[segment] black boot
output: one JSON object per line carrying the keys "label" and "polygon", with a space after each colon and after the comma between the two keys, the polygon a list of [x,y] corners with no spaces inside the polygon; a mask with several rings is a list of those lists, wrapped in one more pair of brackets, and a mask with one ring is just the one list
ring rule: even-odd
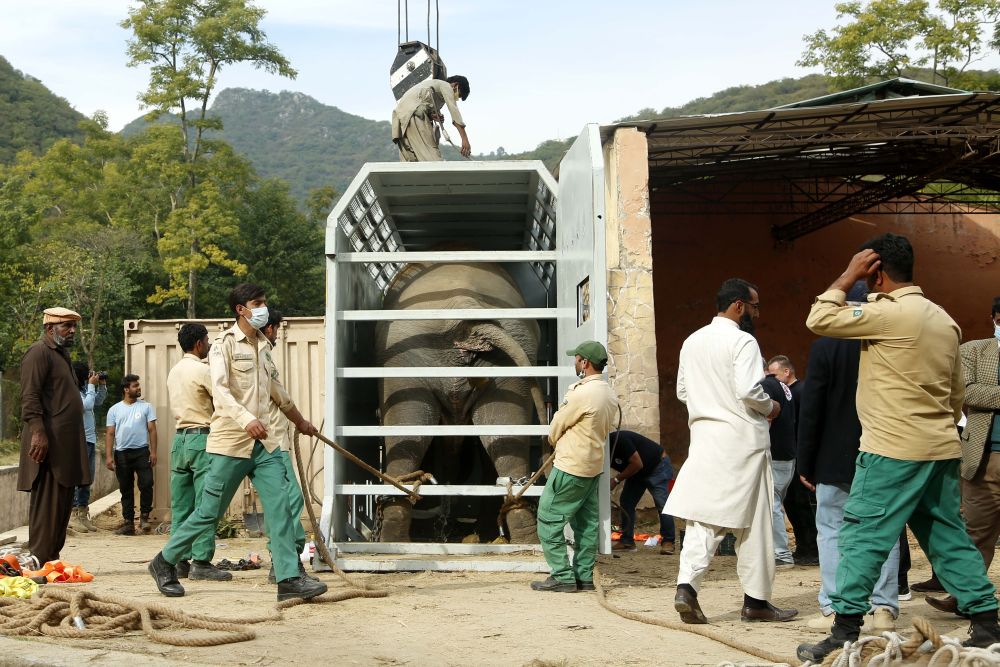
{"label": "black boot", "polygon": [[834,651],[843,648],[845,642],[854,642],[858,640],[863,620],[863,615],[843,615],[838,613],[835,617],[830,636],[816,644],[800,644],[797,649],[797,656],[803,661],[808,660],[818,664],[823,661],[825,657]]}
{"label": "black boot", "polygon": [[180,597],[184,595],[184,589],[177,580],[175,566],[165,560],[161,551],[150,563],[148,567],[148,571],[155,581],[159,591],[164,595],[170,597]]}
{"label": "black boot", "polygon": [[229,572],[221,570],[216,567],[211,562],[205,561],[193,560],[190,566],[189,578],[193,580],[228,581],[232,579],[233,575]]}
{"label": "black boot", "polygon": [[191,569],[191,565],[189,560],[182,560],[177,563],[175,567],[176,575],[178,578],[188,578]]}
{"label": "black boot", "polygon": [[322,594],[326,592],[327,588],[326,584],[311,579],[303,576],[298,576],[278,582],[278,589],[277,598],[279,602],[293,598],[299,598],[308,599]]}
{"label": "black boot", "polygon": [[[320,579],[309,574],[307,572],[303,563],[300,560],[299,567],[299,575],[310,579],[314,581],[320,581]],[[269,571],[267,580],[269,584],[276,584],[273,562]]]}
{"label": "black boot", "polygon": [[996,609],[988,611],[971,614],[970,638],[963,642],[963,646],[970,647],[987,648],[993,644],[1000,643],[1000,624],[998,624],[998,613]]}

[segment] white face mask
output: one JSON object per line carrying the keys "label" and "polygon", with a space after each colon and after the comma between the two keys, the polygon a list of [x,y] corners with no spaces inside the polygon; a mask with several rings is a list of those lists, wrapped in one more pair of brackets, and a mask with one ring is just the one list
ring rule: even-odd
{"label": "white face mask", "polygon": [[255,329],[259,330],[266,325],[269,317],[268,307],[264,306],[251,309],[251,317],[247,318],[248,323]]}
{"label": "white face mask", "polygon": [[994,334],[997,339],[1000,340],[1000,325],[995,324],[995,332]]}

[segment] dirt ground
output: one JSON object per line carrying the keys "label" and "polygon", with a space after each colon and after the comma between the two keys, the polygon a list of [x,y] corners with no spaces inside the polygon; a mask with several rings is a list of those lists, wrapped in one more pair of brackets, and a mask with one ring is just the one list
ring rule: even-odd
{"label": "dirt ground", "polygon": [[[0,639],[0,664],[119,665],[132,661],[145,665],[255,665],[306,664],[318,660],[337,665],[513,665],[553,666],[598,665],[717,665],[722,662],[768,664],[706,638],[623,619],[599,606],[595,593],[562,594],[533,592],[528,584],[539,575],[515,573],[423,573],[415,574],[353,574],[391,592],[385,599],[359,599],[319,605],[301,605],[283,612],[281,621],[253,625],[258,637],[253,641],[207,648],[184,648],[154,643],[138,632],[114,639],[97,641],[44,638]],[[157,535],[122,537],[105,531],[70,537],[62,556],[67,562],[82,564],[96,575],[89,589],[168,605],[183,611],[234,619],[264,614],[274,608],[276,587],[266,583],[267,569],[236,573],[233,582],[185,581],[186,597],[171,599],[160,596],[146,570],[146,561],[156,554],[167,538]],[[717,556],[699,599],[713,626],[732,637],[792,657],[797,643],[823,637],[805,626],[805,618],[817,613],[818,567],[797,567],[777,572],[774,601],[778,606],[798,608],[803,621],[777,625],[745,624],[738,619],[742,596],[735,572],[735,557]],[[609,600],[624,609],[676,621],[672,604],[678,556],[660,556],[657,548],[640,548],[640,552],[601,557],[599,567],[607,583]],[[926,606],[920,594],[903,604],[898,628],[906,628],[912,615],[925,615],[941,632],[964,637],[967,626]],[[237,560],[252,551],[266,553],[263,539],[220,539],[216,559]],[[922,581],[929,573],[929,565],[917,549],[909,581]],[[343,585],[331,572],[319,574],[335,590]]]}

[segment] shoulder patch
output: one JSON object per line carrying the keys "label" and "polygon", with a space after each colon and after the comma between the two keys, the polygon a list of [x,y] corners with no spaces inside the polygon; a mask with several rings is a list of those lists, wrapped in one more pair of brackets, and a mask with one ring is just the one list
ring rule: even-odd
{"label": "shoulder patch", "polygon": [[863,312],[862,308],[855,308],[852,313],[853,317],[858,317],[862,316]]}

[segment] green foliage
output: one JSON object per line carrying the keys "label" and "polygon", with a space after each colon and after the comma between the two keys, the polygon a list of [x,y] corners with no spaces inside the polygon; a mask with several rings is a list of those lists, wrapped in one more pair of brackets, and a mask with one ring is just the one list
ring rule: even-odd
{"label": "green foliage", "polygon": [[84,117],[70,107],[69,103],[53,94],[40,82],[15,70],[7,60],[0,56],[0,164],[11,164],[19,151],[26,150],[36,153],[46,149],[60,138],[82,139],[78,124]]}
{"label": "green foliage", "polygon": [[251,0],[143,0],[120,25],[134,33],[128,44],[129,66],[150,66],[150,84],[139,100],[152,109],[149,120],[172,112],[179,122],[180,136],[171,134],[169,124],[153,135],[161,140],[149,153],[162,161],[153,168],[169,176],[170,209],[157,223],[158,248],[169,283],[159,285],[149,299],[151,303],[185,302],[187,318],[195,318],[199,275],[213,265],[242,276],[247,268],[224,249],[238,232],[236,207],[245,188],[250,166],[219,139],[210,139],[205,132],[223,129],[220,118],[208,115],[208,103],[216,88],[220,70],[234,64],[245,64],[294,79],[296,72],[258,26],[266,11],[254,6]]}
{"label": "green foliage", "polygon": [[20,441],[12,439],[0,440],[0,466],[10,466],[19,464],[20,452]]}
{"label": "green foliage", "polygon": [[936,7],[926,0],[871,0],[866,4],[856,1],[836,3],[838,25],[829,31],[822,29],[804,37],[806,50],[797,64],[807,67],[822,66],[838,87],[855,87],[871,80],[905,76],[918,68],[928,68],[932,75],[930,82],[967,89],[983,89],[988,82],[968,69],[991,51],[1000,48],[1000,0],[937,0]]}

